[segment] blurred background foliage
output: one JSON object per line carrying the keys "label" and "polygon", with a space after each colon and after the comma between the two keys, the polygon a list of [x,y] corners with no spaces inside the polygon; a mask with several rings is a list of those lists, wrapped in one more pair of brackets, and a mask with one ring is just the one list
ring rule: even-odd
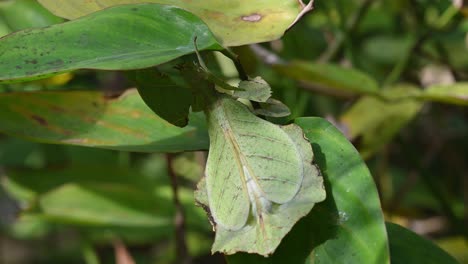
{"label": "blurred background foliage", "polygon": [[[461,1],[431,0],[317,0],[314,11],[307,15],[280,40],[272,42],[234,48],[250,76],[263,76],[274,89],[274,96],[290,107],[292,114],[288,119],[272,119],[278,123],[286,123],[300,116],[319,116],[328,118],[351,140],[366,161],[376,182],[387,221],[398,223],[432,240],[463,263],[468,263],[466,197],[468,189],[468,92],[468,18],[468,6]],[[35,143],[0,134],[0,263],[111,263],[130,254],[137,263],[172,263],[175,258],[173,191],[170,184],[171,174],[179,178],[179,200],[185,211],[188,249],[195,263],[223,263],[222,257],[209,255],[213,234],[203,211],[194,205],[193,190],[202,173],[207,153],[199,152],[176,154],[144,154]],[[101,90],[109,97],[115,97],[133,85],[121,72],[97,72],[84,70],[29,83],[15,84],[0,84],[0,92],[51,90]],[[52,15],[34,0],[0,0],[0,36],[26,28],[46,26],[64,21]],[[215,54],[212,58],[218,67],[214,71],[232,81],[236,81],[236,70],[230,62]]]}

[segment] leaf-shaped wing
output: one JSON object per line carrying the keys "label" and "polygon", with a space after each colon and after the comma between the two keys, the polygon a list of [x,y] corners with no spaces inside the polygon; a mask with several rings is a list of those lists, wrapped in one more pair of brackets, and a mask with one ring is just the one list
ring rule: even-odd
{"label": "leaf-shaped wing", "polygon": [[291,115],[291,112],[289,108],[285,104],[278,100],[271,98],[269,98],[266,102],[260,103],[261,108],[257,109],[255,109],[255,114],[260,115],[274,117],[283,117]]}
{"label": "leaf-shaped wing", "polygon": [[243,90],[237,90],[232,94],[236,97],[242,98],[258,102],[266,102],[271,96],[271,88],[269,84],[265,80],[260,77],[255,77],[254,79],[242,81],[239,84],[239,88]]}
{"label": "leaf-shaped wing", "polygon": [[270,210],[271,203],[283,204],[294,198],[300,188],[304,174],[301,155],[290,137],[279,127],[255,116],[244,105],[237,101],[226,97],[215,102],[207,112],[210,141],[210,151],[207,164],[206,175],[206,184],[210,210],[214,219],[217,224],[228,230],[238,230],[245,225],[251,211],[254,217],[261,222],[262,215]]}
{"label": "leaf-shaped wing", "polygon": [[[301,158],[301,164],[304,174],[300,189],[293,199],[283,204],[271,203],[270,210],[266,212],[261,212],[254,221],[249,219],[243,227],[238,230],[231,230],[227,229],[221,225],[216,226],[216,237],[212,249],[213,252],[222,252],[226,254],[233,254],[237,252],[247,252],[260,254],[266,256],[273,253],[284,237],[299,219],[308,214],[315,204],[324,200],[326,195],[323,184],[323,180],[317,167],[312,164],[313,154],[310,143],[305,138],[301,128],[293,124],[277,129],[281,129],[289,136]],[[216,218],[212,219],[209,207],[212,207],[212,198],[209,198],[207,193],[209,174],[207,174],[205,178],[200,181],[196,195],[197,202],[206,209],[211,221],[215,225],[218,223]],[[244,206],[240,202],[237,206]]]}

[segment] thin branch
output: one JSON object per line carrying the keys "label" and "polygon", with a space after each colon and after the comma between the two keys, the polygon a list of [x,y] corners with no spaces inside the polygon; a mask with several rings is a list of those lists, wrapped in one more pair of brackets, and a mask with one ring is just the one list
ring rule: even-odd
{"label": "thin branch", "polygon": [[360,23],[369,9],[376,0],[365,0],[351,18],[346,23],[342,33],[338,35],[336,39],[322,55],[318,61],[321,62],[326,62],[332,60],[339,52],[342,48],[345,43],[349,38],[351,36],[355,33]]}
{"label": "thin branch", "polygon": [[302,8],[301,12],[299,13],[295,19],[290,25],[287,30],[288,30],[293,26],[306,14],[312,10],[313,10],[314,0],[310,0],[310,2],[306,5],[301,1],[303,0],[299,0],[299,2]]}
{"label": "thin branch", "polygon": [[254,44],[250,45],[250,48],[254,53],[261,61],[267,65],[284,64],[286,63],[286,61],[274,53],[269,50],[258,44]]}
{"label": "thin branch", "polygon": [[174,170],[173,165],[174,154],[166,154],[166,158],[168,169],[168,173],[170,177],[173,194],[173,202],[176,210],[174,220],[175,229],[176,245],[176,263],[187,264],[192,262],[191,258],[188,252],[188,249],[186,241],[186,234],[185,217],[184,210],[181,203],[180,203],[178,191],[178,183],[177,176]]}
{"label": "thin branch", "polygon": [[245,81],[248,80],[249,80],[249,78],[239,59],[238,55],[234,53],[230,50],[229,49],[225,49],[220,52],[232,60],[238,72],[239,76],[240,79]]}
{"label": "thin branch", "polygon": [[427,38],[429,38],[431,31],[427,30],[421,34],[408,51],[406,55],[396,64],[390,73],[384,81],[382,86],[384,87],[397,81],[398,81],[402,74],[407,70],[410,65],[411,59],[419,51]]}
{"label": "thin branch", "polygon": [[115,240],[113,244],[115,253],[115,263],[118,264],[135,264],[135,262],[133,258],[130,254],[125,245],[121,240]]}

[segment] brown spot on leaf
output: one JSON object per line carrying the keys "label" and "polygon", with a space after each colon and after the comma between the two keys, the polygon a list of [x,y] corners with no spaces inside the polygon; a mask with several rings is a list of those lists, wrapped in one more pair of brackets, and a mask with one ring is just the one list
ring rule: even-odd
{"label": "brown spot on leaf", "polygon": [[56,112],[62,113],[65,112],[65,109],[57,106],[51,106],[51,109]]}
{"label": "brown spot on leaf", "polygon": [[244,21],[249,22],[258,22],[262,19],[262,15],[258,14],[259,13],[255,13],[247,16],[243,16],[240,18]]}
{"label": "brown spot on leaf", "polygon": [[103,95],[106,100],[118,99],[123,93],[123,91],[117,90],[105,90]]}
{"label": "brown spot on leaf", "polygon": [[39,125],[43,126],[47,126],[48,125],[47,121],[43,118],[39,116],[35,115],[32,115],[31,118],[36,121]]}
{"label": "brown spot on leaf", "polygon": [[47,63],[48,65],[55,66],[60,66],[64,64],[64,61],[60,59],[56,59],[58,60],[51,61]]}
{"label": "brown spot on leaf", "polygon": [[28,64],[36,64],[39,62],[35,59],[31,59],[33,60],[25,60],[25,63]]}

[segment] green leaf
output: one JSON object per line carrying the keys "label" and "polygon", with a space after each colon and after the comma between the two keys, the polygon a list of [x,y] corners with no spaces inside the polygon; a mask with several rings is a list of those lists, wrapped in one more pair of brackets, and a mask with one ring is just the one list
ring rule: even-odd
{"label": "green leaf", "polygon": [[286,76],[302,82],[312,87],[325,93],[343,95],[366,94],[374,94],[379,90],[377,82],[367,75],[355,69],[347,68],[331,64],[312,63],[304,61],[294,61],[288,64],[278,64],[273,66],[274,69],[280,73]]}
{"label": "green leaf", "polygon": [[12,80],[19,81],[41,78],[57,73],[81,69],[124,70],[145,68],[166,62],[186,54],[194,52],[193,38],[197,37],[197,45],[199,49],[217,49],[221,48],[205,24],[198,18],[192,14],[179,8],[154,4],[140,4],[134,5],[118,6],[94,13],[76,20],[44,28],[21,31],[7,36],[0,40],[0,81]]}
{"label": "green leaf", "polygon": [[46,9],[42,6],[35,0],[22,0],[20,1],[7,1],[0,4],[0,15],[5,21],[12,31],[16,31],[28,28],[41,27],[49,26],[50,25],[63,22],[63,19],[53,15]]}
{"label": "green leaf", "polygon": [[315,203],[322,201],[325,197],[322,180],[316,167],[312,165],[313,154],[310,145],[304,137],[300,128],[294,125],[281,128],[255,116],[241,103],[230,98],[220,98],[207,112],[210,137],[210,150],[207,163],[205,180],[199,182],[199,189],[196,196],[199,203],[208,211],[216,230],[216,236],[212,251],[232,254],[240,251],[257,253],[265,256],[271,254],[296,222],[310,211]]}
{"label": "green leaf", "polygon": [[234,90],[233,96],[240,98],[246,99],[257,102],[266,102],[271,96],[271,88],[267,82],[260,77],[256,77],[253,79],[240,82],[238,88],[243,90]]}
{"label": "green leaf", "polygon": [[[349,263],[389,263],[387,235],[385,229],[383,216],[376,187],[368,169],[351,143],[331,124],[319,118],[298,118],[295,123],[302,127],[306,136],[312,143],[317,163],[320,167],[328,184],[326,184],[327,192],[331,196],[315,212],[315,218],[317,222],[315,229],[329,230],[316,233],[318,237],[331,231],[335,233],[335,237],[329,237],[327,241],[315,248],[310,257],[316,263],[339,263],[338,259],[345,260]],[[314,232],[309,235],[314,236]]]}
{"label": "green leaf", "polygon": [[252,263],[328,263],[332,264],[341,263],[360,263],[364,264],[389,263],[389,250],[384,220],[375,184],[365,164],[354,147],[332,124],[321,118],[300,118],[295,121],[303,130],[306,136],[312,144],[315,161],[322,171],[327,197],[325,201],[316,205],[310,213],[295,225],[272,256],[266,258],[245,254],[238,254],[228,257],[228,262],[248,264]]}
{"label": "green leaf", "polygon": [[451,85],[442,85],[432,86],[423,91],[419,97],[423,99],[428,100],[445,103],[461,105],[468,106],[468,83],[456,83]]}
{"label": "green leaf", "polygon": [[[100,192],[104,198],[111,198],[113,194],[117,195],[116,204],[123,201],[123,205],[127,207],[131,200],[119,196],[117,189],[122,188],[129,192],[139,192],[138,196],[155,204],[149,207],[144,207],[129,205],[131,209],[139,212],[172,219],[173,215],[173,208],[171,204],[173,193],[171,187],[163,182],[167,180],[166,167],[151,170],[151,180],[135,170],[122,167],[108,161],[103,163],[99,159],[93,164],[81,163],[63,167],[37,170],[8,169],[8,176],[1,180],[1,187],[5,189],[10,196],[19,201],[28,209],[24,210],[21,215],[27,215],[31,214],[40,216],[43,221],[51,225],[62,224],[68,225],[72,224],[84,231],[88,232],[93,236],[100,234],[105,237],[115,238],[116,236],[133,241],[150,242],[161,238],[161,234],[167,239],[173,235],[173,223],[156,229],[152,226],[133,224],[125,222],[116,223],[116,220],[103,220],[109,219],[116,214],[114,210],[100,212],[99,214],[110,214],[106,217],[100,216],[99,220],[88,221],[85,217],[85,213],[77,213],[69,218],[54,214],[50,215],[39,210],[32,211],[36,202],[51,193],[59,192],[62,186],[76,185],[94,189],[106,188],[110,183],[116,189],[114,194],[108,192]],[[193,189],[179,188],[179,199],[184,208],[187,219],[186,223],[189,230],[206,232],[210,230],[203,210],[194,206]],[[78,204],[74,203],[76,212],[90,212],[95,209],[87,203]],[[90,155],[97,150],[81,148],[70,148],[74,149],[80,149],[83,155]],[[100,150],[99,152],[113,152]],[[154,155],[162,158],[162,155]],[[152,159],[153,165],[156,160]]]}
{"label": "green leaf", "polygon": [[[6,35],[11,32],[11,30],[9,26],[5,23],[5,19],[1,16],[0,17],[0,37],[4,37],[2,36]],[[0,91],[2,91],[1,89]]]}
{"label": "green leaf", "polygon": [[110,182],[134,187],[146,191],[151,190],[153,184],[137,172],[122,168],[115,165],[103,165],[101,159],[101,165],[85,165],[68,167],[56,169],[43,169],[39,170],[13,169],[8,169],[8,176],[1,182],[3,187],[12,197],[25,203],[32,202],[43,194],[68,183],[84,184],[101,183],[108,183]]}
{"label": "green leaf", "polygon": [[176,152],[192,150],[207,149],[208,145],[208,137],[206,131],[204,117],[200,115],[192,115],[190,124],[184,128],[179,128],[168,123],[154,114],[144,103],[136,90],[131,90],[116,99],[106,99],[100,92],[84,91],[55,92],[11,93],[0,94],[0,131],[15,136],[46,143],[78,145],[120,150],[144,152]]}
{"label": "green leaf", "polygon": [[54,226],[49,223],[43,217],[36,214],[21,214],[16,218],[14,222],[9,229],[11,233],[15,238],[19,238],[25,240],[31,240],[44,238],[51,230]]}
{"label": "green leaf", "polygon": [[266,102],[262,103],[260,103],[261,108],[257,109],[255,109],[255,114],[260,115],[271,117],[282,117],[289,116],[291,113],[289,108],[284,104],[280,101],[272,98],[269,98]]}
{"label": "green leaf", "polygon": [[359,149],[363,157],[368,157],[377,151],[386,144],[407,124],[418,114],[424,104],[421,101],[410,97],[414,94],[418,94],[419,90],[415,87],[402,85],[387,89],[382,93],[387,100],[383,100],[372,96],[367,96],[360,99],[346,112],[340,117],[340,123],[344,126],[344,130],[349,138],[353,139],[361,135],[360,145]]}
{"label": "green leaf", "polygon": [[433,243],[407,229],[396,224],[386,222],[386,224],[389,240],[392,263],[397,264],[414,264],[418,263],[433,264],[437,264],[441,263],[448,264],[452,263],[454,264],[458,263],[455,259]]}
{"label": "green leaf", "polygon": [[306,12],[311,10],[311,4],[305,6],[302,1],[292,0],[271,0],[267,1],[261,0],[233,0],[229,1],[209,0],[193,0],[189,1],[171,0],[62,0],[39,0],[39,2],[55,14],[68,19],[74,19],[110,6],[147,2],[178,6],[191,12],[205,21],[220,41],[226,46],[238,46],[252,43],[265,42],[280,38],[289,27]]}
{"label": "green leaf", "polygon": [[135,71],[133,78],[137,84],[138,91],[145,102],[157,115],[176,126],[183,127],[187,125],[190,106],[192,102],[192,94],[190,90],[177,84],[168,76],[161,73],[155,68],[150,69]]}
{"label": "green leaf", "polygon": [[41,196],[39,200],[40,207],[47,218],[66,223],[70,223],[101,226],[116,226],[166,228],[170,226],[172,220],[171,213],[170,200],[166,201],[157,201],[151,194],[129,186],[111,183],[113,184],[97,184],[89,185],[67,184],[51,191]]}

